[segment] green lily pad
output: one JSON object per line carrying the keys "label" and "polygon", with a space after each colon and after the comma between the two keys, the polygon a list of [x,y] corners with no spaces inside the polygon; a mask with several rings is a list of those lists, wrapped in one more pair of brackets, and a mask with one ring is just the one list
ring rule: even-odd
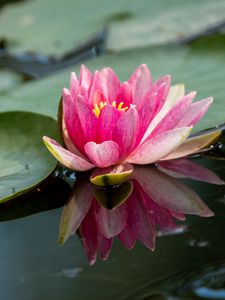
{"label": "green lily pad", "polygon": [[0,174],[0,204],[18,196],[34,188],[50,175],[56,167],[57,162],[48,152],[42,141],[42,136],[46,134],[57,137],[57,127],[56,122],[52,118],[33,113],[21,112],[0,113],[0,137],[1,141],[0,148],[0,163],[1,167]]}
{"label": "green lily pad", "polygon": [[12,89],[16,89],[14,88],[17,87],[22,84],[22,79],[20,75],[8,70],[0,70],[0,95],[6,93]]}
{"label": "green lily pad", "polygon": [[4,38],[10,51],[15,53],[27,51],[40,54],[61,55],[71,49],[83,43],[92,35],[103,28],[107,24],[110,29],[108,47],[116,50],[120,50],[126,48],[162,44],[195,34],[224,21],[224,0],[213,1],[207,0],[198,2],[193,0],[189,1],[170,0],[169,6],[167,0],[160,0],[152,2],[144,0],[136,1],[135,0],[123,1],[118,0],[112,1],[97,0],[93,1],[87,0],[79,1],[65,0],[63,3],[59,0],[33,0],[18,4],[14,4],[4,8],[1,12],[0,21],[0,36]]}
{"label": "green lily pad", "polygon": [[[148,6],[141,1],[142,10],[143,12],[123,22],[115,22],[111,24],[107,44],[108,49],[115,51],[120,51],[134,48],[150,46],[163,45],[176,42],[188,40],[194,38],[202,33],[207,34],[208,29],[219,30],[218,25],[223,23],[225,21],[224,12],[225,6],[223,1],[181,1],[170,1],[170,5],[167,5],[166,1],[158,1],[158,6],[154,1],[154,5],[149,4]],[[152,8],[149,11],[148,8]]]}

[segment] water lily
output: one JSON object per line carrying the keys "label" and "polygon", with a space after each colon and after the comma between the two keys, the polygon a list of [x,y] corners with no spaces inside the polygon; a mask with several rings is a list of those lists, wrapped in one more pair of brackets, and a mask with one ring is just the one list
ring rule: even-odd
{"label": "water lily", "polygon": [[[193,190],[178,180],[169,175],[177,176],[183,173],[184,176],[220,185],[225,183],[216,174],[206,168],[187,160],[180,160],[177,164],[163,165],[162,170],[160,170],[154,166],[135,166],[130,180],[117,187],[112,187],[102,188],[92,185],[89,180],[79,176],[68,201],[64,208],[61,218],[59,238],[61,245],[72,235],[78,230],[83,244],[86,255],[90,264],[94,264],[98,254],[103,261],[108,258],[111,250],[114,238],[118,238],[127,250],[132,249],[135,245],[136,241],[139,240],[150,250],[154,250],[155,246],[155,242],[158,232],[171,232],[177,229],[176,220],[184,220],[186,214],[191,214],[198,215],[202,217],[209,217],[214,214]],[[174,173],[168,175],[168,170]]]}
{"label": "water lily", "polygon": [[[127,81],[121,83],[117,76],[111,68],[105,68],[92,74],[88,68],[82,65],[79,78],[72,72],[70,89],[64,88],[62,96],[61,110],[59,121],[62,134],[63,146],[48,136],[43,138],[47,147],[57,160],[70,169],[77,171],[86,171],[96,167],[100,168],[128,164],[148,164],[170,159],[174,159],[185,156],[198,151],[210,143],[218,136],[219,132],[206,134],[202,137],[188,138],[193,126],[201,119],[213,101],[211,97],[192,103],[197,93],[192,91],[185,95],[183,83],[171,87],[171,79],[169,75],[163,76],[154,82],[147,66],[143,64],[138,67]],[[133,168],[129,165],[130,170]]]}

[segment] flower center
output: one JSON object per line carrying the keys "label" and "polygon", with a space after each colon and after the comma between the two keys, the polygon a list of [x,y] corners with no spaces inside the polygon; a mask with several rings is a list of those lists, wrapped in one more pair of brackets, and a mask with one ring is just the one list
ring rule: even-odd
{"label": "flower center", "polygon": [[[106,102],[101,101],[97,104],[96,102],[93,109],[94,114],[95,112],[96,117],[99,117],[100,114],[102,109],[107,105],[110,105]],[[124,113],[127,109],[128,111],[128,106],[123,107],[124,103],[125,102],[119,102],[117,105],[116,101],[113,101],[111,105],[112,106],[116,108],[120,111],[124,111]]]}

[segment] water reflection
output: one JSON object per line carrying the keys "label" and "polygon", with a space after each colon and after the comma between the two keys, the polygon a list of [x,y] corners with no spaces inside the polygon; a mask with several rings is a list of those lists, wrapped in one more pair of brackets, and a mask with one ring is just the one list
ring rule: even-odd
{"label": "water reflection", "polygon": [[129,181],[125,182],[119,186],[107,187],[98,187],[93,185],[84,176],[79,177],[74,187],[69,200],[63,211],[61,218],[60,231],[60,243],[64,243],[69,237],[78,231],[88,260],[90,264],[94,264],[98,255],[102,260],[106,260],[110,253],[114,238],[118,238],[124,247],[128,250],[132,249],[135,245],[137,240],[141,241],[149,250],[154,250],[156,237],[158,234],[163,235],[164,233],[177,232],[185,230],[185,225],[181,226],[179,221],[185,221],[185,214],[193,214],[205,217],[211,217],[213,213],[195,192],[175,177],[188,177],[216,184],[223,184],[224,182],[211,171],[188,160],[181,159],[170,163],[163,163],[158,166],[135,166],[133,174]]}

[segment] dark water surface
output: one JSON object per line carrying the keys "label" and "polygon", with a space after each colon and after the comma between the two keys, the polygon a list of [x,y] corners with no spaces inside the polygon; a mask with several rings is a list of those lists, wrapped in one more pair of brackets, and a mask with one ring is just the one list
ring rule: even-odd
{"label": "dark water surface", "polygon": [[[157,238],[156,249],[153,253],[139,242],[133,250],[126,251],[118,240],[115,240],[109,259],[105,262],[98,260],[94,266],[89,266],[78,236],[70,237],[63,247],[57,243],[59,223],[62,208],[54,209],[14,220],[2,222],[0,228],[1,243],[0,252],[1,257],[0,294],[0,299],[14,300],[39,299],[69,300],[74,299],[158,299],[225,299],[225,209],[224,186],[219,186],[185,180],[188,185],[199,194],[199,195],[215,213],[215,217],[203,218],[196,216],[189,216],[183,224],[184,229],[163,234]],[[224,161],[210,161],[205,162],[224,179]]]}

